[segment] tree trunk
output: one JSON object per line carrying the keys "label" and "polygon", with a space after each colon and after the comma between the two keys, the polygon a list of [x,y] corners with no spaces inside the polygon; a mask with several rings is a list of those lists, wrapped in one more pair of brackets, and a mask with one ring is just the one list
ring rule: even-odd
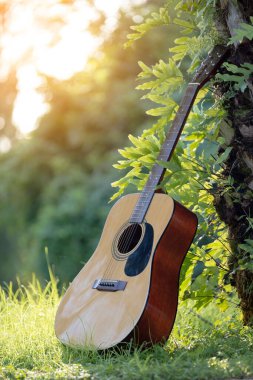
{"label": "tree trunk", "polygon": [[[228,225],[230,244],[232,249],[232,253],[229,260],[230,276],[230,281],[236,288],[240,301],[240,305],[243,315],[244,324],[253,326],[253,285],[252,252],[250,257],[250,252],[239,246],[247,239],[253,240],[253,93],[252,76],[244,92],[238,91],[232,98],[225,100],[225,107],[228,112],[228,119],[223,131],[225,138],[227,137],[227,144],[233,148],[224,166],[223,175],[224,180],[219,185],[219,192],[215,198],[215,206],[220,218]],[[219,30],[226,30],[229,35],[233,35],[235,29],[239,28],[241,22],[250,23],[250,18],[253,14],[253,2],[248,0],[220,0],[217,4],[218,12],[221,16],[219,20]],[[229,61],[238,66],[245,62],[253,63],[253,45],[252,41],[246,40],[241,43],[233,47],[233,53]],[[223,93],[227,88],[225,83],[221,85]]]}

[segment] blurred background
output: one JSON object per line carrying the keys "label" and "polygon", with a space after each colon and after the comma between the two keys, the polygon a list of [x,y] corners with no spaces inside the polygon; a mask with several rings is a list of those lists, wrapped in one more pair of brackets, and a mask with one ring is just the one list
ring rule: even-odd
{"label": "blurred background", "polygon": [[71,281],[93,252],[99,239],[106,216],[112,204],[107,204],[113,192],[110,184],[122,174],[111,167],[118,158],[117,149],[126,146],[128,133],[138,133],[152,123],[144,113],[148,106],[147,101],[140,100],[141,94],[136,91],[136,76],[140,70],[138,64],[139,59],[149,65],[168,55],[168,50],[175,38],[176,32],[160,27],[148,34],[131,48],[123,49],[131,25],[142,22],[143,17],[160,6],[163,2],[159,0],[45,0],[0,0],[0,26],[1,30],[0,45],[0,191],[0,283],[15,280],[17,275],[23,280],[29,280],[33,271],[41,280],[48,277],[45,249],[49,251],[49,260],[61,282]]}

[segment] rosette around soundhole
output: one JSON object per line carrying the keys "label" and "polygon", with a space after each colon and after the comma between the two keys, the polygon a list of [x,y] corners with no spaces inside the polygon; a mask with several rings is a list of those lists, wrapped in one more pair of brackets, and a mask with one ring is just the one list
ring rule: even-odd
{"label": "rosette around soundhole", "polygon": [[136,223],[132,223],[126,222],[121,228],[117,234],[113,242],[112,253],[114,258],[118,260],[126,260],[131,254],[137,250],[141,243],[145,234],[145,223],[140,224]]}

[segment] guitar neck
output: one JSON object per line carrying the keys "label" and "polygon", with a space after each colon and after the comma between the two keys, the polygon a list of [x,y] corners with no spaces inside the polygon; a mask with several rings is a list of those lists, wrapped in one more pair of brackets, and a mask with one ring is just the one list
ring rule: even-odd
{"label": "guitar neck", "polygon": [[[200,86],[199,83],[189,83],[189,84],[181,101],[178,111],[174,120],[171,127],[168,132],[165,140],[163,144],[159,155],[157,159],[159,161],[169,161],[172,155],[174,150],[182,131],[188,116],[197,94]],[[138,200],[130,220],[131,223],[142,223],[146,214],[155,192],[158,184],[160,183],[166,170],[166,169],[157,163],[153,165],[153,166],[145,186]]]}
{"label": "guitar neck", "polygon": [[[200,88],[214,75],[225,59],[229,52],[229,48],[221,45],[217,45],[202,63],[196,73],[191,83],[189,83],[180,104],[178,111],[170,129],[162,146],[160,153],[158,157],[158,161],[168,161],[171,157],[186,121],[197,94]],[[146,214],[155,192],[158,184],[161,182],[166,169],[157,163],[155,163],[152,169],[144,189],[141,194],[129,222],[136,223],[142,223]]]}
{"label": "guitar neck", "polygon": [[[181,101],[178,111],[174,120],[173,121],[172,125],[167,134],[165,141],[162,146],[160,153],[158,157],[158,161],[169,161],[172,155],[175,148],[184,126],[193,104],[199,89],[199,83],[189,83],[184,95]],[[151,175],[153,170],[156,166],[161,167],[159,164],[155,164],[151,172]],[[162,173],[163,175],[166,169],[162,168]],[[157,184],[160,182],[161,178],[160,178]]]}

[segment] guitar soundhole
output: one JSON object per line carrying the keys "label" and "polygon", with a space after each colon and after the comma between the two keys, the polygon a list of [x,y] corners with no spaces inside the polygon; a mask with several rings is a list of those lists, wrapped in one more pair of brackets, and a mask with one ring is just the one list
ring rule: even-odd
{"label": "guitar soundhole", "polygon": [[128,226],[122,233],[118,239],[117,245],[117,249],[120,254],[126,254],[131,251],[137,246],[140,241],[142,237],[143,231],[143,229],[141,225],[137,223],[135,223],[128,225]]}

